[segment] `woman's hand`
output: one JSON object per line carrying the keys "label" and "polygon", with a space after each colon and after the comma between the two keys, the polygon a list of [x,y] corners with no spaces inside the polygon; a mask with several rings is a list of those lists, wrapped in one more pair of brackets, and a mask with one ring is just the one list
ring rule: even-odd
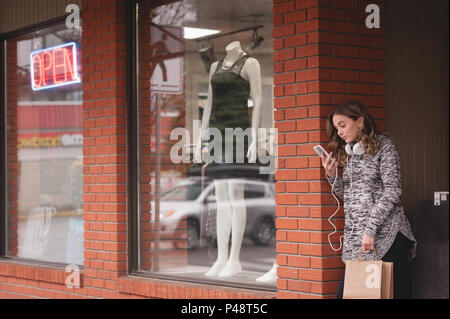
{"label": "woman's hand", "polygon": [[368,250],[372,250],[372,252],[375,248],[374,243],[374,238],[371,237],[365,234],[364,234],[362,238],[362,250],[364,251]]}
{"label": "woman's hand", "polygon": [[327,175],[331,178],[333,178],[334,177],[336,173],[337,163],[335,158],[332,158],[332,153],[333,155],[332,151],[326,158],[322,152],[321,158],[322,162],[322,166],[323,166],[325,170]]}

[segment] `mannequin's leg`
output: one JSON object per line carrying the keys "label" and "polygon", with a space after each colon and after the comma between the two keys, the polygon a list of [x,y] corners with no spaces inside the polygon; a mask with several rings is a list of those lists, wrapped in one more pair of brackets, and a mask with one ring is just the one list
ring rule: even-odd
{"label": "mannequin's leg", "polygon": [[239,259],[240,252],[244,234],[246,225],[246,211],[244,195],[244,181],[230,181],[228,185],[229,187],[229,196],[232,208],[231,224],[232,226],[232,239],[230,255],[229,259],[219,276],[220,277],[230,277],[241,271],[242,269]]}
{"label": "mannequin's leg", "polygon": [[228,247],[231,228],[231,216],[232,208],[231,208],[228,190],[228,182],[225,180],[214,180],[216,199],[217,204],[216,217],[217,245],[218,253],[217,260],[206,274],[206,276],[217,276],[221,272],[227,261],[228,257]]}

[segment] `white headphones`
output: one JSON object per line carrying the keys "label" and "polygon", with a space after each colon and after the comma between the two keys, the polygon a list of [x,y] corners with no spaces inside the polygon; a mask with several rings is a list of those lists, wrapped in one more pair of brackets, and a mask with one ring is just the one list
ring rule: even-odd
{"label": "white headphones", "polygon": [[346,153],[351,156],[356,155],[361,155],[365,154],[365,149],[363,145],[359,143],[355,143],[357,144],[346,144],[345,149]]}

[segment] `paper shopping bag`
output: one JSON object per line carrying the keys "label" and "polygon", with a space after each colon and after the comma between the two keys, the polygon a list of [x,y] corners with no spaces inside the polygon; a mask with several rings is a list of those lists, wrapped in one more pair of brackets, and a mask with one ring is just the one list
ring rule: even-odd
{"label": "paper shopping bag", "polygon": [[394,289],[394,283],[393,268],[394,266],[392,262],[382,262],[382,273],[381,294],[381,299],[393,299],[394,297],[393,293]]}
{"label": "paper shopping bag", "polygon": [[[393,263],[388,262],[384,262],[380,260],[364,261],[360,260],[361,251],[357,260],[349,260],[346,262],[344,286],[343,297],[345,299],[393,299]],[[375,251],[373,256],[376,256]]]}

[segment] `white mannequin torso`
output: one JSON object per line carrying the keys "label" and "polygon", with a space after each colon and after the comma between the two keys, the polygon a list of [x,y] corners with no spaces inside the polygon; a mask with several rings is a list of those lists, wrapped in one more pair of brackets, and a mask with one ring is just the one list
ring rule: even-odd
{"label": "white mannequin torso", "polygon": [[[252,97],[254,104],[252,113],[251,124],[255,132],[253,139],[256,144],[257,138],[256,133],[257,129],[261,127],[262,89],[261,82],[261,74],[259,62],[256,59],[249,57],[245,62],[239,75],[244,79],[250,82],[250,96]],[[201,131],[197,139],[197,144],[194,153],[194,159],[197,163],[201,163],[201,132],[204,132],[208,128],[209,120],[211,112],[213,95],[211,84],[211,79],[216,71],[219,62],[215,61],[211,66],[209,77],[209,85],[207,102],[203,114]],[[239,41],[234,41],[227,45],[226,50],[227,54],[224,60],[224,64],[226,61],[229,67],[246,53],[243,51]],[[256,161],[256,147],[251,147],[247,156],[252,161]]]}
{"label": "white mannequin torso", "polygon": [[[234,41],[228,45],[225,49],[227,53],[223,63],[222,68],[226,70],[232,66],[235,62],[246,54],[242,49],[239,41]],[[249,57],[244,64],[240,73],[240,76],[249,82],[249,73],[251,70],[256,68],[256,64],[260,65],[257,60],[253,58]],[[211,70],[212,74],[214,74],[220,61],[215,61],[211,66]]]}

